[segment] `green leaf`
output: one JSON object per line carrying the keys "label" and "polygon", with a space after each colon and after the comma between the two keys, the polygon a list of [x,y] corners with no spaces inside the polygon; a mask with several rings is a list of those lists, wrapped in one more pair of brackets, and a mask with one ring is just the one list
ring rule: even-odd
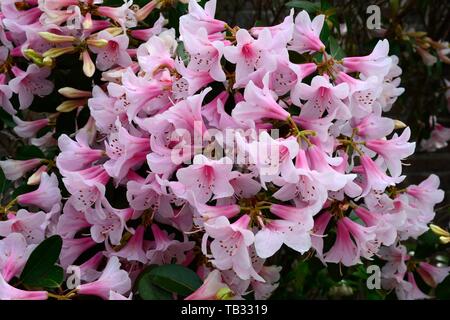
{"label": "green leaf", "polygon": [[202,281],[195,272],[183,266],[174,264],[164,265],[156,267],[149,272],[148,276],[153,284],[165,290],[185,296],[189,295],[197,289],[202,285]]}
{"label": "green leaf", "polygon": [[304,9],[305,10],[309,13],[315,13],[319,11],[320,11],[320,4],[318,3],[307,1],[291,1],[287,3],[286,2],[286,6],[294,8]]}
{"label": "green leaf", "polygon": [[339,60],[345,57],[346,56],[344,51],[340,46],[338,42],[334,37],[330,37],[329,39],[330,51],[331,55],[336,59]]}
{"label": "green leaf", "polygon": [[42,278],[35,278],[29,279],[27,283],[26,284],[33,287],[56,288],[58,288],[61,284],[63,282],[64,274],[63,268],[60,267],[60,266],[54,265],[52,266],[46,270],[46,272]]}
{"label": "green leaf", "polygon": [[52,288],[57,287],[63,282],[63,269],[55,264],[60,254],[62,246],[62,237],[55,235],[46,239],[33,250],[24,268],[20,277],[21,281],[25,284],[34,287],[45,287]]}
{"label": "green leaf", "polygon": [[153,284],[152,283],[152,277],[147,273],[141,277],[138,282],[137,287],[140,297],[144,300],[172,300],[172,294],[169,292]]}
{"label": "green leaf", "polygon": [[16,124],[13,119],[11,115],[3,110],[4,109],[0,108],[0,120],[3,122],[6,127],[13,128],[17,125]]}
{"label": "green leaf", "polygon": [[18,160],[27,160],[37,158],[44,159],[45,157],[44,153],[37,147],[32,145],[24,145],[20,147],[19,147],[15,158]]}

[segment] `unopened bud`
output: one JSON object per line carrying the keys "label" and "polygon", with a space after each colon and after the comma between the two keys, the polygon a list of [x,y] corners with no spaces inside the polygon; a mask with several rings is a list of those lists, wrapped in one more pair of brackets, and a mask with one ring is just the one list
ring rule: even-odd
{"label": "unopened bud", "polygon": [[39,66],[42,66],[43,64],[43,59],[42,55],[36,52],[32,49],[25,49],[23,52],[24,56],[29,59],[34,63]]}
{"label": "unopened bud", "polygon": [[436,225],[432,224],[429,225],[433,233],[435,233],[437,235],[445,237],[450,237],[450,233],[442,228]]}
{"label": "unopened bud", "polygon": [[112,35],[114,36],[118,36],[118,35],[122,34],[123,30],[122,28],[116,27],[112,27],[110,28],[104,29]]}
{"label": "unopened bud", "polygon": [[83,66],[83,70],[84,74],[88,77],[92,77],[94,75],[95,71],[95,65],[92,60],[87,50],[84,50],[82,54]]}
{"label": "unopened bud", "polygon": [[76,109],[80,107],[83,107],[86,103],[86,99],[80,99],[76,100],[69,100],[62,103],[56,108],[57,111],[63,113],[71,112]]}
{"label": "unopened bud", "polygon": [[72,36],[58,35],[53,33],[47,32],[39,32],[38,34],[45,40],[52,43],[62,43],[73,42],[77,40],[76,38]]}
{"label": "unopened bud", "polygon": [[399,120],[394,120],[394,123],[395,129],[402,129],[407,127],[407,125],[401,121]]}
{"label": "unopened bud", "polygon": [[226,287],[219,289],[217,293],[216,294],[216,298],[219,300],[230,300],[234,295],[231,289],[227,287]]}
{"label": "unopened bud", "polygon": [[65,54],[74,53],[76,49],[75,47],[69,46],[71,47],[57,48],[53,48],[43,53],[43,57],[46,57],[54,59]]}
{"label": "unopened bud", "polygon": [[98,48],[102,48],[107,46],[109,42],[108,40],[102,39],[87,39],[86,42],[89,46],[93,46]]}
{"label": "unopened bud", "polygon": [[82,24],[83,28],[83,29],[88,30],[92,28],[93,27],[93,23],[91,14],[89,13],[87,13]]}
{"label": "unopened bud", "polygon": [[69,87],[66,87],[59,89],[58,92],[65,97],[70,99],[74,99],[91,97],[92,95],[93,94],[89,91],[84,91]]}
{"label": "unopened bud", "polygon": [[158,0],[152,0],[152,1],[148,3],[143,7],[136,12],[136,17],[137,21],[141,21],[145,20],[154,9],[159,2]]}
{"label": "unopened bud", "polygon": [[49,57],[45,57],[43,60],[43,66],[49,67],[53,66],[54,62],[54,60],[53,59]]}
{"label": "unopened bud", "polygon": [[41,176],[43,172],[47,172],[48,167],[46,166],[48,165],[43,165],[32,175],[31,175],[27,181],[27,185],[31,185],[32,186],[37,185],[39,184],[41,180]]}

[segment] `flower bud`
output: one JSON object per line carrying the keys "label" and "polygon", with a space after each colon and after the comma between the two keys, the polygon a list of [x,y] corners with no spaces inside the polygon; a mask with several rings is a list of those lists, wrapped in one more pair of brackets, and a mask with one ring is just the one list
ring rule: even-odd
{"label": "flower bud", "polygon": [[83,107],[86,103],[86,99],[80,99],[76,100],[68,100],[60,104],[56,109],[59,112],[64,113],[71,112],[76,109],[80,107]]}
{"label": "flower bud", "polygon": [[39,32],[39,35],[45,40],[52,43],[60,43],[73,42],[77,40],[76,38],[72,36],[58,35],[53,33],[47,32]]}
{"label": "flower bud", "polygon": [[92,96],[92,93],[89,91],[84,91],[69,87],[65,87],[60,89],[59,88],[58,92],[65,97],[70,99],[87,98]]}
{"label": "flower bud", "polygon": [[86,42],[89,46],[93,46],[98,48],[102,48],[107,46],[109,42],[107,41],[109,40],[101,39],[87,39]]}
{"label": "flower bud", "polygon": [[71,46],[71,47],[58,48],[54,48],[50,49],[43,53],[43,57],[46,58],[56,58],[65,54],[74,53],[76,49],[76,48]]}

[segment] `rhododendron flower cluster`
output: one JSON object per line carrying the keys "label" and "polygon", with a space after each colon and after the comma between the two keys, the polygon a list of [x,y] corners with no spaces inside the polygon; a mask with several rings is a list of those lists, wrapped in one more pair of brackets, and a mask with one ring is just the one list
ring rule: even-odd
{"label": "rhododendron flower cluster", "polygon": [[[152,27],[141,23],[151,13],[167,3],[155,0],[138,9],[128,0],[120,7],[109,7],[100,1],[6,0],[1,2],[0,25],[1,107],[15,119],[14,132],[25,141],[45,151],[58,147],[55,157],[0,160],[0,166],[9,181],[27,181],[31,191],[15,195],[1,208],[0,237],[0,299],[46,299],[56,295],[51,289],[29,290],[16,284],[29,257],[43,240],[58,234],[64,243],[57,264],[65,269],[76,265],[80,271],[80,282],[64,298],[90,294],[105,299],[131,299],[140,292],[131,291],[140,274],[150,265],[179,264],[194,270],[204,283],[184,299],[241,299],[250,294],[264,300],[277,288],[281,269],[267,260],[287,247],[309,259],[320,259],[324,266],[335,263],[347,267],[363,263],[380,263],[384,289],[395,290],[399,299],[420,299],[429,297],[418,288],[415,279],[421,278],[433,288],[447,276],[449,268],[437,267],[425,261],[416,261],[401,243],[424,234],[435,216],[434,206],[443,201],[444,193],[439,187],[439,177],[432,175],[418,185],[400,186],[404,161],[415,152],[415,143],[410,142],[410,128],[384,115],[404,91],[400,86],[401,70],[396,56],[389,55],[389,41],[383,40],[364,56],[335,58],[320,38],[325,16],[310,17],[305,11],[289,14],[280,25],[245,29],[215,19],[215,0],[208,1],[203,9],[195,0],[189,0],[188,12],[179,19],[179,35],[170,27],[162,14]],[[83,74],[92,84],[92,90],[55,86],[52,76],[62,58],[79,57]],[[58,91],[65,100],[50,112],[28,112],[34,100]],[[88,119],[77,124],[74,132],[59,134],[54,127],[62,116],[87,113]]]}

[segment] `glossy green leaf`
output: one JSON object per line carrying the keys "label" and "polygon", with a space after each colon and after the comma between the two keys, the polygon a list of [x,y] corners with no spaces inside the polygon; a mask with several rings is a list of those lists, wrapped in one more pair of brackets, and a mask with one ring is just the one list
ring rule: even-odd
{"label": "glossy green leaf", "polygon": [[31,254],[24,268],[20,277],[21,281],[25,284],[34,287],[47,287],[52,288],[57,287],[63,282],[63,269],[55,264],[60,254],[62,246],[62,237],[55,235],[46,239],[35,248]]}
{"label": "glossy green leaf", "polygon": [[189,295],[197,289],[202,285],[202,281],[195,272],[183,266],[174,264],[164,265],[156,267],[149,272],[148,276],[153,284],[165,290],[185,296]]}

